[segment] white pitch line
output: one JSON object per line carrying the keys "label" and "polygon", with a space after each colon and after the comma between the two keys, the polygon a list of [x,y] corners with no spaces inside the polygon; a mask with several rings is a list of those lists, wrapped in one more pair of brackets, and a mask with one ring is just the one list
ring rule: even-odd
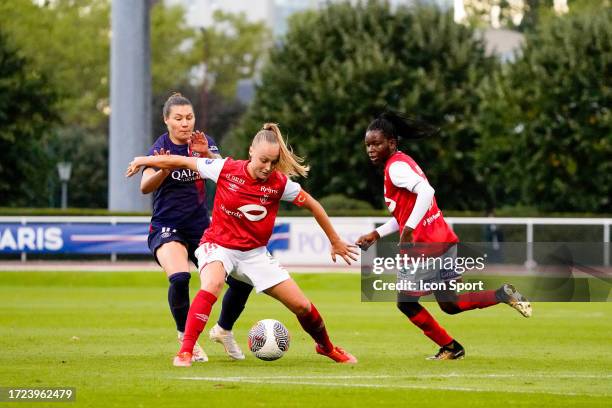
{"label": "white pitch line", "polygon": [[[331,387],[364,388],[379,388],[437,390],[457,391],[468,392],[507,392],[527,394],[541,394],[567,396],[584,396],[607,397],[611,394],[596,394],[584,393],[560,392],[541,390],[514,390],[510,391],[502,389],[491,388],[491,389],[468,387],[438,386],[417,385],[397,384],[399,385],[385,384],[339,383],[304,381],[300,379],[288,380],[279,380],[279,377],[173,377],[173,379],[215,382],[234,382],[254,384],[304,385]],[[322,376],[317,378],[328,380],[334,376]],[[345,376],[348,378],[355,378],[355,376]],[[306,378],[301,376],[299,378]]]}
{"label": "white pitch line", "polygon": [[[432,374],[380,375],[314,375],[300,376],[300,378],[307,379],[400,379],[405,379],[420,378],[424,379],[435,378],[499,378],[503,379],[510,378],[530,378],[553,379],[572,379],[576,378],[591,379],[608,379],[612,378],[612,374],[602,374],[598,375],[586,374],[560,373],[559,374],[539,373],[509,374],[475,374],[453,373],[430,373]],[[229,378],[240,380],[253,378],[260,379],[294,379],[296,376],[268,376],[246,377],[241,376],[235,377],[222,377]]]}

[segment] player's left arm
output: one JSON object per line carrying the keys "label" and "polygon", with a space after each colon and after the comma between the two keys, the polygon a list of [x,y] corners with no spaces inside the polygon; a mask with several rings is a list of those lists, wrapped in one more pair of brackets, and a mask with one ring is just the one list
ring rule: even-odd
{"label": "player's left arm", "polygon": [[434,197],[435,191],[425,177],[418,175],[407,163],[397,162],[392,164],[389,170],[389,175],[392,183],[397,187],[404,188],[417,195],[414,207],[407,221],[405,226],[400,235],[400,244],[409,243],[413,243],[413,232],[416,227],[421,221],[427,212],[432,203]]}
{"label": "player's left arm", "polygon": [[309,210],[330,241],[331,245],[331,256],[333,261],[336,262],[336,255],[341,256],[347,264],[351,265],[351,260],[356,261],[358,252],[355,245],[348,244],[341,239],[334,228],[329,217],[321,204],[309,194],[303,190],[300,191],[294,202],[295,203]]}
{"label": "player's left arm", "polygon": [[198,130],[193,132],[188,142],[189,150],[200,154],[202,157],[212,159],[219,159],[223,157],[219,154],[219,150],[214,140],[202,132]]}

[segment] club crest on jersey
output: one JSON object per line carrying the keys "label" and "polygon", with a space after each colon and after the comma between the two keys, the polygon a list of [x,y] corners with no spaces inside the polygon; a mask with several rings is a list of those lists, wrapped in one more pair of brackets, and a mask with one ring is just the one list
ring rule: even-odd
{"label": "club crest on jersey", "polygon": [[267,209],[261,205],[253,204],[248,204],[240,207],[237,209],[250,221],[259,221],[263,219],[267,214]]}
{"label": "club crest on jersey", "polygon": [[393,213],[395,209],[397,204],[396,201],[393,200],[389,198],[385,197],[385,202],[390,212]]}
{"label": "club crest on jersey", "polygon": [[162,227],[162,231],[161,238],[167,238],[171,236],[172,234],[176,233],[176,229],[174,229],[167,227]]}

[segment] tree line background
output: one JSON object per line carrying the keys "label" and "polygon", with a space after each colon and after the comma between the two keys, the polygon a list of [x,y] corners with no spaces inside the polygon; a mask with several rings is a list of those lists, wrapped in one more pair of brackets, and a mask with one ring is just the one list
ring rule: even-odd
{"label": "tree line background", "polygon": [[[371,1],[355,5],[338,3],[292,16],[285,37],[273,39],[263,24],[248,23],[244,16],[216,12],[213,26],[201,31],[185,25],[185,12],[180,6],[168,7],[159,1],[152,9],[151,29],[154,129],[151,141],[164,131],[160,107],[171,91],[180,91],[194,102],[198,126],[220,141],[224,154],[245,158],[251,138],[265,121],[278,122],[294,149],[313,166],[310,177],[300,181],[313,195],[338,208],[381,208],[383,204],[380,172],[369,164],[362,141],[368,122],[387,107],[425,120],[443,129],[437,139],[401,144],[401,148],[422,164],[444,209],[482,211],[491,208],[529,208],[547,212],[611,213],[612,121],[611,111],[612,13],[607,0],[595,2],[570,2],[570,14],[557,16],[535,1],[519,28],[525,35],[524,46],[509,62],[487,55],[477,19],[465,25],[453,23],[452,12],[425,6],[392,8],[384,1]],[[0,207],[53,207],[58,205],[57,161],[73,162],[69,204],[74,207],[107,208],[107,190],[110,3],[98,0],[59,0],[38,5],[28,1],[0,2]],[[239,80],[255,78],[255,99],[247,106],[235,96]]]}

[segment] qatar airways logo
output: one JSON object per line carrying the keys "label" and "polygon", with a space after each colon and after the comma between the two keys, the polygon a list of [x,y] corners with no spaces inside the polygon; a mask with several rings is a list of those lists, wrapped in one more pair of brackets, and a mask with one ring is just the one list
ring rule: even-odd
{"label": "qatar airways logo", "polygon": [[243,185],[246,183],[245,180],[236,176],[228,174],[226,174],[226,178],[231,181],[235,183],[239,183],[239,184]]}
{"label": "qatar airways logo", "polygon": [[188,169],[176,169],[171,172],[171,176],[174,180],[182,182],[192,182],[196,180],[200,179],[200,177],[199,173]]}

